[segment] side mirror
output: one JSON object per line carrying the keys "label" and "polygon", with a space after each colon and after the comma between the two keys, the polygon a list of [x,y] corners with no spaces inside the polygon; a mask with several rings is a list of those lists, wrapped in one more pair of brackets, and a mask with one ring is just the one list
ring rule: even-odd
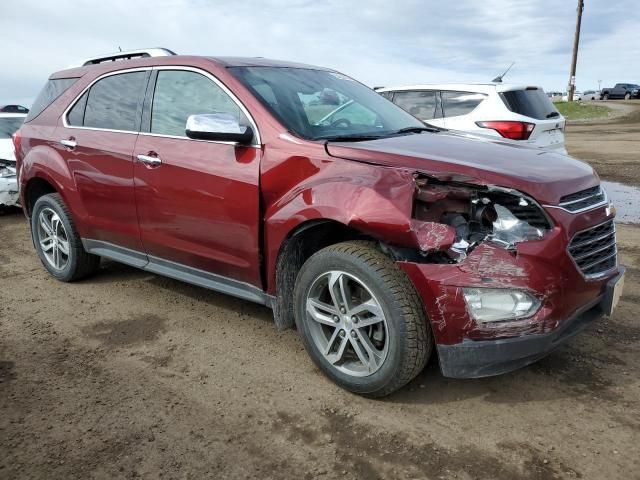
{"label": "side mirror", "polygon": [[186,127],[186,134],[187,138],[206,140],[236,142],[243,145],[250,145],[254,137],[254,133],[251,127],[247,125],[240,125],[237,119],[234,115],[226,113],[213,113],[211,114],[204,114],[190,115],[187,120]]}

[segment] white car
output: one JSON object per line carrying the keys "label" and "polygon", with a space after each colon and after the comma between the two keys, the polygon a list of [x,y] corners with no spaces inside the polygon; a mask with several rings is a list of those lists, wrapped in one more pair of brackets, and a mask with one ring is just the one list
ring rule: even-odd
{"label": "white car", "polygon": [[[582,101],[582,93],[578,91],[575,91],[573,95],[573,101]],[[568,100],[568,92],[566,93],[564,93],[562,97],[562,102],[567,102]]]}
{"label": "white car", "polygon": [[561,92],[554,91],[552,92],[547,92],[547,95],[549,99],[553,102],[558,102],[562,100],[563,93]]}
{"label": "white car", "polygon": [[566,154],[564,134],[565,119],[556,109],[542,88],[533,86],[525,86],[496,83],[485,84],[429,84],[375,89],[382,95],[426,123],[448,129],[465,132],[478,136],[486,136],[517,144],[547,149]]}
{"label": "white car", "polygon": [[599,91],[591,90],[590,90],[582,92],[580,100],[583,101],[591,101],[600,100],[601,96]]}
{"label": "white car", "polygon": [[16,173],[16,161],[14,152],[13,135],[20,127],[23,123],[27,115],[26,114],[4,113],[0,113],[0,206],[15,206],[19,205],[18,189]]}

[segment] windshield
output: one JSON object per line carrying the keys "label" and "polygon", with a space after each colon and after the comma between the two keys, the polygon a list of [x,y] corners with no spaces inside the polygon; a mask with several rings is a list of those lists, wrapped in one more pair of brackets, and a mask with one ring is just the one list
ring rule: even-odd
{"label": "windshield", "polygon": [[362,84],[344,75],[330,71],[296,68],[268,67],[233,67],[229,69],[261,102],[286,128],[300,137],[312,140],[351,137],[355,138],[380,137],[393,134],[405,129],[424,129],[425,125],[414,117]]}
{"label": "windshield", "polygon": [[10,139],[15,132],[20,128],[24,121],[24,117],[0,117],[0,139]]}

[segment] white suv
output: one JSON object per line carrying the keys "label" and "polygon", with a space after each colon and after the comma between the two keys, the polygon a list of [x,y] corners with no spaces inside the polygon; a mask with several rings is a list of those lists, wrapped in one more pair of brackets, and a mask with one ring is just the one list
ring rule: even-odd
{"label": "white suv", "polygon": [[14,153],[14,146],[12,138],[13,134],[17,131],[25,120],[26,114],[10,113],[0,113],[0,207],[7,206],[18,206],[18,188],[16,174],[16,161]]}
{"label": "white suv", "polygon": [[426,123],[453,130],[484,136],[496,137],[509,142],[547,149],[566,154],[564,135],[565,119],[556,109],[541,87],[490,83],[488,84],[431,84],[375,89],[382,95]]}

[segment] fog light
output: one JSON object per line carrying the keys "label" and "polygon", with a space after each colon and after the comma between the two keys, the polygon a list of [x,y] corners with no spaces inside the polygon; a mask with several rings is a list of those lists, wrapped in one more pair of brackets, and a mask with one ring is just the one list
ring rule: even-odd
{"label": "fog light", "polygon": [[464,288],[464,296],[469,312],[473,319],[479,322],[489,322],[511,320],[523,318],[533,315],[540,307],[541,303],[537,298],[524,291],[508,289],[474,288]]}

